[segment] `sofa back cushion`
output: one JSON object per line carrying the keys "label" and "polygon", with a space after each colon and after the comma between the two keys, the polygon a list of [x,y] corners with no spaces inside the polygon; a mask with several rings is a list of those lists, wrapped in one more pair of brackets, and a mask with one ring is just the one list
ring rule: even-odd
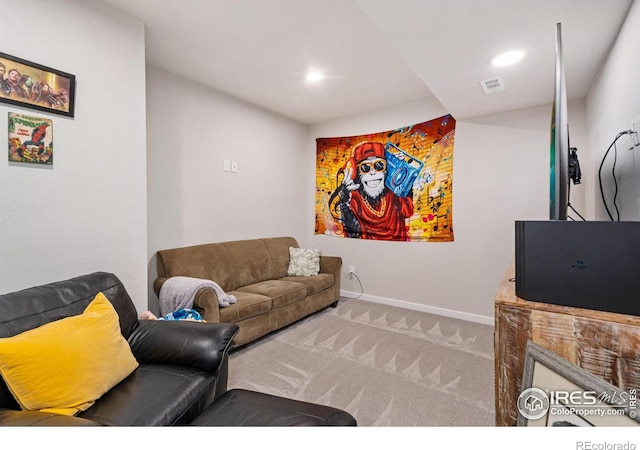
{"label": "sofa back cushion", "polygon": [[266,280],[282,278],[286,276],[289,263],[289,246],[298,247],[297,241],[291,237],[268,238],[230,241],[220,243],[204,244],[158,251],[158,275],[162,277],[185,276],[205,279],[215,281],[224,291],[231,291],[243,286]]}
{"label": "sofa back cushion", "polygon": [[158,275],[165,278],[180,276],[198,278],[215,281],[225,291],[232,290],[234,285],[233,272],[230,268],[231,262],[227,251],[222,244],[204,244],[158,251],[157,256]]}
{"label": "sofa back cushion", "polygon": [[289,247],[299,247],[298,243],[294,238],[288,237],[284,237],[278,238],[261,239],[267,248],[273,265],[274,271],[270,279],[278,279],[287,276],[288,267],[289,267],[290,256]]}
{"label": "sofa back cushion", "polygon": [[34,287],[11,293],[0,295],[0,337],[9,337],[40,326],[46,323],[67,317],[81,314],[98,293],[102,292],[112,304],[118,314],[122,333],[127,339],[137,324],[137,313],[129,295],[121,281],[112,273],[98,272],[65,280]]}
{"label": "sofa back cushion", "polygon": [[223,243],[228,252],[232,269],[234,273],[235,289],[255,283],[268,280],[278,279],[286,276],[289,260],[289,246],[298,246],[294,238],[266,238],[260,239],[233,241]]}

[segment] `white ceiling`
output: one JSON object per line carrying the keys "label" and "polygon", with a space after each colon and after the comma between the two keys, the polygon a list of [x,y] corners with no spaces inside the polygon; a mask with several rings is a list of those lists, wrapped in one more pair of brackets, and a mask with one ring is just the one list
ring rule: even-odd
{"label": "white ceiling", "polygon": [[[633,0],[101,0],[137,18],[145,24],[147,62],[151,64],[304,123],[309,124],[434,96],[457,120],[552,103],[555,55],[556,23],[561,22],[568,99],[584,98],[620,28]],[[498,53],[515,48],[525,50],[525,58],[517,65],[501,69],[491,68],[490,59]],[[483,92],[480,81],[502,75],[507,90],[489,94]],[[306,85],[304,76],[309,69],[322,71],[329,77],[318,85]]]}

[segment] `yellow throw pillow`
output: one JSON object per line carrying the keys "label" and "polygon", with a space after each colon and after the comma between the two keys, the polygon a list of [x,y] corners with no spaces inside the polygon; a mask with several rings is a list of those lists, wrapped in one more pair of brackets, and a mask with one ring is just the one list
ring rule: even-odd
{"label": "yellow throw pillow", "polygon": [[73,415],[88,408],[99,398],[136,369],[138,364],[121,332],[117,313],[103,293],[99,293],[81,315],[73,316],[58,320],[8,338],[0,338],[0,372],[11,392],[23,410],[36,410]]}

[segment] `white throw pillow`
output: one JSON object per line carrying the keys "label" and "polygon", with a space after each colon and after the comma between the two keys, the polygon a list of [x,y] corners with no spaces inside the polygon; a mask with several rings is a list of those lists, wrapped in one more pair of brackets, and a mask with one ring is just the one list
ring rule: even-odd
{"label": "white throw pillow", "polygon": [[289,248],[290,258],[290,262],[287,275],[292,276],[307,276],[318,275],[320,268],[320,256],[321,254],[320,249],[306,249],[291,247]]}

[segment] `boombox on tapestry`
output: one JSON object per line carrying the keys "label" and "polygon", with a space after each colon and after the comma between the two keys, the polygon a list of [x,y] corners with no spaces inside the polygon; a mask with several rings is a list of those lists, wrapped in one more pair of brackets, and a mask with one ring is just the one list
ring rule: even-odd
{"label": "boombox on tapestry", "polygon": [[317,138],[315,221],[315,233],[348,238],[400,241],[453,241],[452,204],[453,172],[453,155],[456,119],[448,115],[442,117],[403,128],[367,135],[345,137]]}

